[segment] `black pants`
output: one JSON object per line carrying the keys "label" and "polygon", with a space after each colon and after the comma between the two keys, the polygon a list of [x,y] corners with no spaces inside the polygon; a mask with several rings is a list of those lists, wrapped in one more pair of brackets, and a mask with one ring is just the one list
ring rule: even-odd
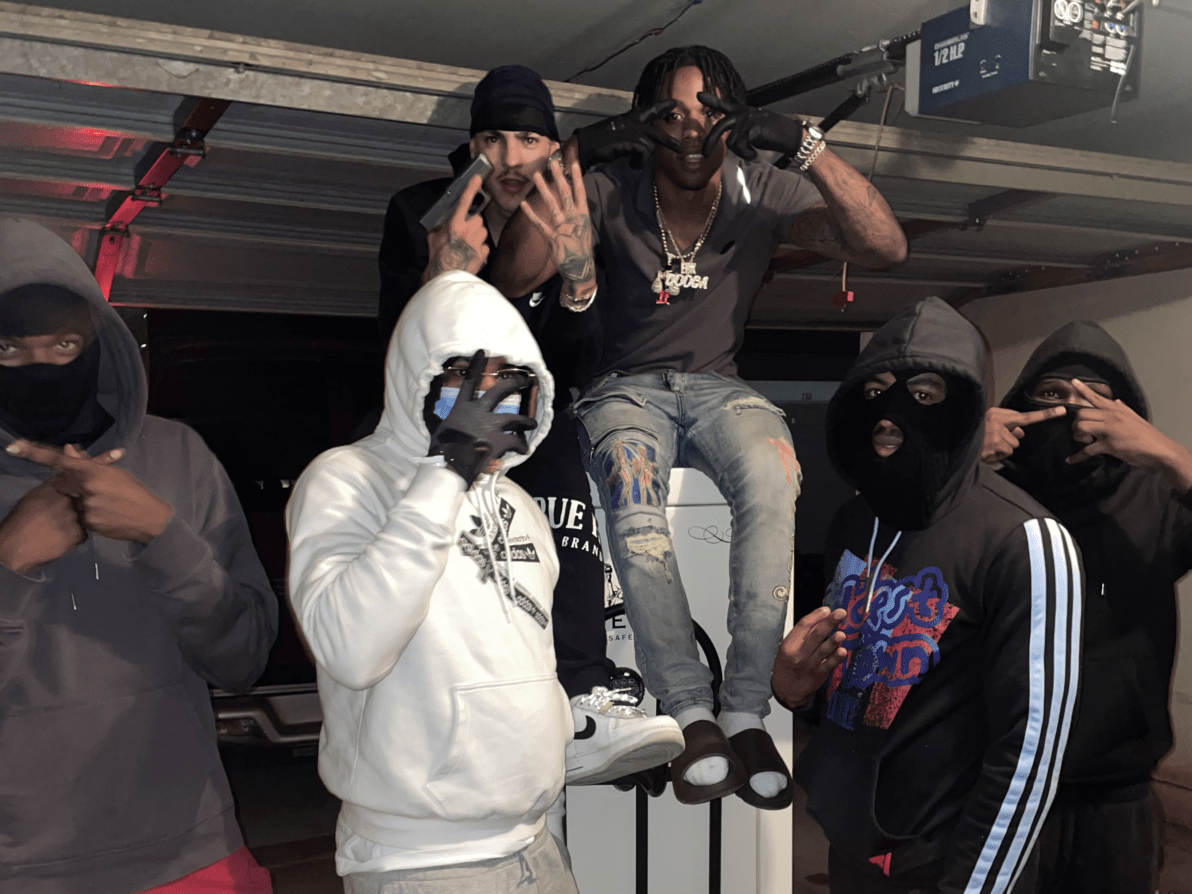
{"label": "black pants", "polygon": [[512,469],[508,477],[532,495],[551,523],[560,565],[560,575],[555,589],[552,614],[558,677],[569,697],[589,692],[594,685],[606,685],[615,666],[606,657],[605,608],[605,566],[594,515],[589,481],[581,461],[574,419],[561,408],[556,408],[553,426],[529,459]]}
{"label": "black pants", "polygon": [[918,881],[914,882],[886,876],[881,868],[871,863],[857,863],[841,855],[835,848],[830,847],[828,855],[830,894],[936,894],[937,889],[934,885],[924,886]]}
{"label": "black pants", "polygon": [[[944,867],[938,863],[916,870],[912,877],[886,876],[878,866],[870,863],[857,863],[842,857],[835,849],[830,847],[828,859],[831,894],[939,894],[937,884]],[[1014,893],[1034,892],[1037,867],[1037,853],[1033,853],[1022,868]],[[1102,890],[1092,886],[1081,894],[1090,894]]]}
{"label": "black pants", "polygon": [[1031,887],[1017,886],[1014,894],[1151,894],[1157,890],[1162,857],[1163,815],[1158,799],[1149,786],[1143,785],[1116,795],[1118,799],[1079,804],[1054,804],[1042,828],[1038,842],[1039,876],[1037,884]]}

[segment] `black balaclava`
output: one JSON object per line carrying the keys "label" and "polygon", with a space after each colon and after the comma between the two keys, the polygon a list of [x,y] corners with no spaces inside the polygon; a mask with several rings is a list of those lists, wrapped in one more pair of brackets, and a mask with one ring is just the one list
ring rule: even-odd
{"label": "black balaclava", "polygon": [[[1066,405],[1066,415],[1025,426],[1018,447],[1006,463],[1003,472],[1011,481],[1030,492],[1054,499],[1082,499],[1114,488],[1128,469],[1127,464],[1115,457],[1101,454],[1080,463],[1068,464],[1066,459],[1088,446],[1074,439],[1073,428],[1079,411],[1087,407]],[[1095,357],[1073,354],[1060,354],[1040,371],[1013,401],[1012,409],[1025,412],[1057,406],[1032,399],[1029,395],[1042,379],[1054,378],[1109,385],[1115,397],[1125,397],[1133,393],[1126,378],[1117,369]]]}
{"label": "black balaclava", "polygon": [[518,65],[508,65],[492,69],[480,82],[475,90],[471,106],[470,136],[490,130],[539,133],[559,143],[559,136],[555,119],[555,111],[551,94],[539,75],[531,69]]}
{"label": "black balaclava", "polygon": [[72,443],[87,447],[114,422],[97,400],[101,351],[86,299],[63,287],[39,282],[16,288],[0,296],[0,335],[14,337],[42,336],[67,331],[81,336],[89,343],[78,357],[64,365],[34,364],[18,367],[0,366],[0,426],[17,436],[56,446]]}
{"label": "black balaclava", "polygon": [[[896,382],[870,401],[864,398],[861,384],[850,398],[848,411],[840,415],[849,430],[840,443],[855,445],[855,453],[848,465],[854,474],[856,486],[872,510],[883,523],[900,530],[922,530],[930,524],[941,492],[956,464],[960,447],[972,430],[972,384],[954,376],[942,375],[948,388],[945,400],[930,406],[917,402],[906,386],[907,380],[930,370],[908,370],[895,373]],[[901,429],[903,442],[891,456],[882,458],[873,450],[872,433],[883,418]]]}

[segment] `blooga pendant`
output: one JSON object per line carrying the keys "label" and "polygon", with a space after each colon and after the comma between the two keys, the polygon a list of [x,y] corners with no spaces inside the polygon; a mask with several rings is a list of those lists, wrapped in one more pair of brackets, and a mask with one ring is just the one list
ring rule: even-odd
{"label": "blooga pendant", "polygon": [[[708,235],[718,208],[721,192],[719,185],[702,233],[688,253],[679,252],[678,244],[666,225],[655,183],[654,192],[656,215],[659,225],[661,243],[666,259],[666,266],[659,270],[652,285],[652,290],[658,297],[656,305],[669,305],[669,299],[678,295],[682,288],[708,290],[708,276],[699,276],[695,258]],[[675,261],[679,261],[679,272],[673,272]]]}

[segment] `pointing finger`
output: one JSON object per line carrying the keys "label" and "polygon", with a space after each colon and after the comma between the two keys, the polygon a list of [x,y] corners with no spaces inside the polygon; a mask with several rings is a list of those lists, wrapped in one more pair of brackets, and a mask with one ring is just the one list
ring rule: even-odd
{"label": "pointing finger", "polygon": [[705,139],[702,148],[702,152],[706,157],[712,152],[717,142],[726,131],[737,123],[738,119],[736,115],[729,114],[719,120],[712,128]]}
{"label": "pointing finger", "polygon": [[1077,453],[1070,456],[1065,459],[1065,464],[1075,464],[1083,462],[1101,454],[1108,452],[1108,448],[1104,441],[1093,441]]}
{"label": "pointing finger", "polygon": [[738,111],[745,106],[720,97],[709,91],[701,91],[697,93],[697,97],[701,103],[708,107],[727,114]]}
{"label": "pointing finger", "polygon": [[57,471],[78,467],[79,460],[68,456],[60,449],[24,440],[18,439],[9,444],[5,451],[11,455],[37,463]]}
{"label": "pointing finger", "polygon": [[483,182],[481,175],[477,174],[471,178],[461,194],[452,215],[451,222],[455,229],[461,228],[468,217],[468,213],[477,194],[481,189]]}
{"label": "pointing finger", "polygon": [[1071,381],[1073,388],[1093,406],[1100,409],[1105,409],[1113,406],[1115,402],[1100,394],[1078,379],[1074,378]]}
{"label": "pointing finger", "polygon": [[645,131],[646,135],[655,143],[677,153],[682,154],[683,150],[683,146],[678,140],[653,126],[646,126]]}
{"label": "pointing finger", "polygon": [[1015,421],[1016,425],[1021,426],[1030,425],[1038,422],[1060,417],[1066,415],[1066,408],[1062,405],[1049,408],[1021,413]]}

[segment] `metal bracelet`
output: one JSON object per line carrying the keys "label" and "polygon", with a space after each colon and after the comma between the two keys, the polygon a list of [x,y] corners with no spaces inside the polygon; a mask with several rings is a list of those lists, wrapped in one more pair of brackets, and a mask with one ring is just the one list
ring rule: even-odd
{"label": "metal bracelet", "polygon": [[826,141],[820,140],[815,148],[799,167],[798,171],[802,173],[807,171],[811,165],[819,156],[826,147]]}
{"label": "metal bracelet", "polygon": [[816,139],[809,131],[805,136],[799,149],[795,156],[795,160],[801,163],[806,161],[810,154],[815,150],[816,146],[823,142],[822,138]]}
{"label": "metal bracelet", "polygon": [[566,295],[565,288],[560,293],[559,301],[561,305],[570,311],[578,313],[585,311],[590,307],[598,291],[598,287],[593,288],[591,294],[585,297],[572,296]]}

